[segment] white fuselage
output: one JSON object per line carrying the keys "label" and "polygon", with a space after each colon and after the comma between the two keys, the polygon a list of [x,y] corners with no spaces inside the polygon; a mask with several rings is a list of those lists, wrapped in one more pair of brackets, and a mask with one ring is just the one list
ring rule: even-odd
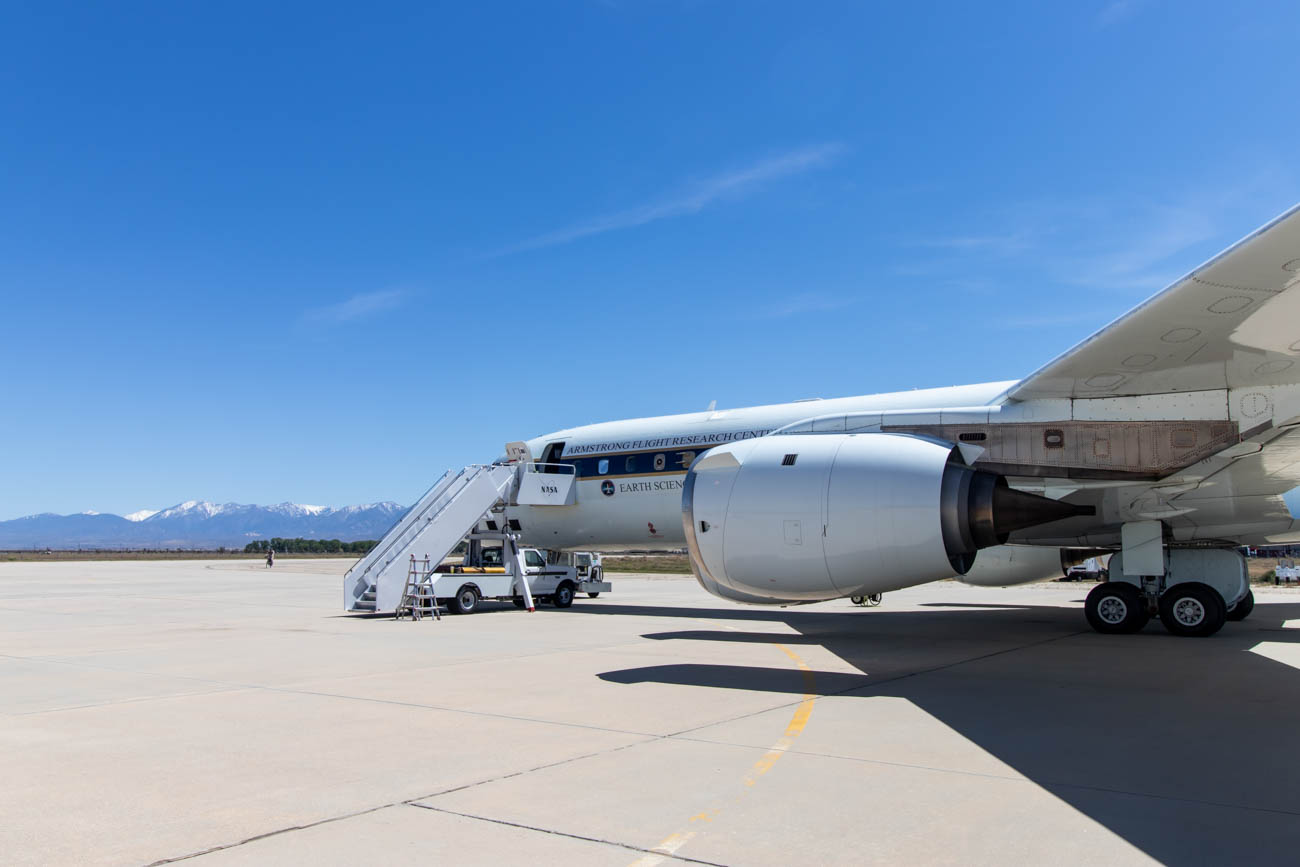
{"label": "white fuselage", "polygon": [[693,458],[715,446],[766,435],[771,431],[816,416],[845,413],[987,406],[1008,390],[1015,382],[996,382],[983,384],[808,401],[608,422],[571,428],[527,441],[535,460],[575,464],[578,492],[574,506],[513,506],[507,516],[518,520],[525,543],[551,549],[616,550],[677,548],[686,545],[681,519],[683,480]]}

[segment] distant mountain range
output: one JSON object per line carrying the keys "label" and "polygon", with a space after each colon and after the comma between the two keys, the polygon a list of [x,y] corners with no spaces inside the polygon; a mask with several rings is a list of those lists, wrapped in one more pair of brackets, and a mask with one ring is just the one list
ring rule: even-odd
{"label": "distant mountain range", "polygon": [[220,547],[243,548],[248,542],[272,537],[334,539],[353,541],[380,538],[408,508],[395,503],[385,502],[336,508],[288,503],[268,506],[188,501],[160,511],[143,510],[124,516],[87,512],[71,515],[41,514],[0,522],[0,549],[60,548],[213,548]]}

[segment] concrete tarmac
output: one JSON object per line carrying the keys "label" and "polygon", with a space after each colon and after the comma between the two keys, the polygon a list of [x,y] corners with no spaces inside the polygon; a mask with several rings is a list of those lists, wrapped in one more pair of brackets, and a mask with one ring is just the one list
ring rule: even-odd
{"label": "concrete tarmac", "polygon": [[723,603],[680,576],[614,576],[614,593],[528,614],[506,604],[469,616],[410,622],[341,613],[343,561],[283,560],[272,571],[248,562],[0,563],[0,861],[9,864],[269,863],[650,864],[926,863],[977,864],[1295,863],[1300,856],[1300,591],[1262,591],[1253,616],[1209,639],[1173,639],[1156,623],[1134,636],[1097,636],[1084,625],[1080,602],[1090,585],[1047,584],[991,591],[945,582],[887,595],[880,608],[860,609],[845,601],[788,609],[756,609]]}

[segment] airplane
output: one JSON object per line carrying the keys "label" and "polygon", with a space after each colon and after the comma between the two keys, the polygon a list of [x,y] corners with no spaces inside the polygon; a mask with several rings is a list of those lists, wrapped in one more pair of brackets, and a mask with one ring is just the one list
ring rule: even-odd
{"label": "airplane", "polygon": [[1110,634],[1135,632],[1155,616],[1175,635],[1206,636],[1250,613],[1253,602],[1244,560],[1235,547],[1297,541],[1300,524],[1283,497],[1300,482],[1300,211],[1297,205],[1022,380],[612,421],[559,430],[525,442],[542,471],[572,474],[579,493],[571,506],[509,505],[506,513],[527,544],[554,549],[609,551],[686,546],[696,578],[705,590],[724,599],[756,605],[789,605],[876,594],[949,577],[998,587],[1030,581],[1099,552],[1113,552],[1109,579],[1089,593],[1084,612],[1093,629]]}

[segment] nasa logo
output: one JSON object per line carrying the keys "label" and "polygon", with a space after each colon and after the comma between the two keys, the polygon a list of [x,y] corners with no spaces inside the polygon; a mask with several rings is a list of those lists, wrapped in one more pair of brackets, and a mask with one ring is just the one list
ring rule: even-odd
{"label": "nasa logo", "polygon": [[606,479],[601,486],[602,493],[607,496],[612,496],[615,491],[615,487],[612,481]]}

